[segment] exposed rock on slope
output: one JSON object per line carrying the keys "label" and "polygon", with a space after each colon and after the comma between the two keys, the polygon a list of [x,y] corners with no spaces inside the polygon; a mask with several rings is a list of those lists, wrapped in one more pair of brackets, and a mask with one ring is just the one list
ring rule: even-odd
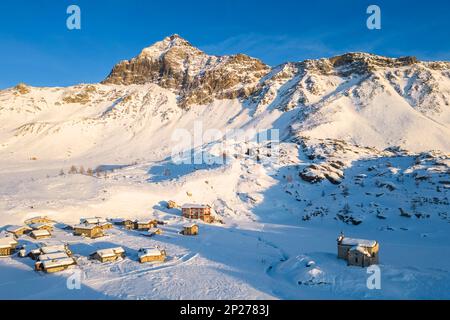
{"label": "exposed rock on slope", "polygon": [[165,88],[173,90],[179,97],[180,106],[187,107],[194,104],[204,104],[212,102],[214,98],[221,99],[246,98],[255,92],[259,80],[270,71],[269,67],[258,60],[242,54],[218,57],[208,55],[193,46],[188,42],[177,35],[173,35],[145,49],[136,57],[128,61],[122,61],[114,67],[110,74],[102,83],[107,84],[136,84],[155,83]]}

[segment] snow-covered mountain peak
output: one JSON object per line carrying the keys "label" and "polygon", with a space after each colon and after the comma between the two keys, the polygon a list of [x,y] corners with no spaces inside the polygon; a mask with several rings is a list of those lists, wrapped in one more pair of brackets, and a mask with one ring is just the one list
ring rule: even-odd
{"label": "snow-covered mountain peak", "polygon": [[[248,115],[248,119],[238,124],[234,118],[226,119],[234,126],[276,128],[293,136],[341,139],[358,145],[382,148],[398,146],[415,151],[436,149],[450,151],[450,62],[422,62],[413,57],[390,58],[367,53],[348,53],[334,57],[285,63],[272,68],[258,60],[243,54],[224,56],[209,55],[196,48],[178,35],[172,35],[144,49],[133,59],[118,63],[101,84],[81,85],[64,88],[35,88],[22,84],[0,92],[0,120],[5,119],[3,126],[7,135],[18,134],[11,141],[19,140],[24,135],[29,136],[52,131],[58,134],[67,128],[83,131],[85,121],[100,125],[106,123],[128,128],[134,134],[154,123],[179,125],[178,116],[188,109],[203,113],[215,106],[215,113],[226,113],[239,104],[239,115]],[[3,145],[13,146],[14,142],[9,141]],[[171,128],[165,135],[170,136]],[[220,127],[228,126],[221,122]]]}
{"label": "snow-covered mountain peak", "polygon": [[174,50],[187,54],[202,55],[203,53],[202,51],[195,47],[189,42],[177,34],[175,34],[162,39],[164,40],[159,41],[148,47],[144,48],[138,56],[139,58],[158,59],[169,51]]}
{"label": "snow-covered mountain peak", "polygon": [[164,88],[172,90],[179,98],[179,105],[187,108],[195,104],[203,104],[211,102],[216,98],[220,99],[229,98],[247,97],[254,93],[260,79],[269,72],[270,68],[259,60],[242,54],[227,56],[214,56],[208,55],[193,46],[187,41],[177,35],[173,35],[146,48],[136,57],[127,61],[122,61],[113,68],[110,74],[102,83],[107,84],[118,84],[123,85],[152,83],[157,84]]}

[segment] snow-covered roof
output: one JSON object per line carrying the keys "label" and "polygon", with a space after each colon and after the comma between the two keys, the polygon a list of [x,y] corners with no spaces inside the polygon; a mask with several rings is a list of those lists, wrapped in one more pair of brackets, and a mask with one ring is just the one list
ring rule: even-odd
{"label": "snow-covered roof", "polygon": [[366,248],[359,245],[355,246],[354,245],[351,249],[350,247],[350,251],[355,251],[359,252],[364,255],[369,256],[370,256],[369,252],[366,249]]}
{"label": "snow-covered roof", "polygon": [[197,226],[197,224],[195,223],[186,223],[188,224],[184,224],[183,227],[186,228],[191,228],[195,226]]}
{"label": "snow-covered roof", "polygon": [[100,226],[93,224],[77,224],[79,225],[74,225],[73,228],[86,230],[91,230],[95,228],[97,228]]}
{"label": "snow-covered roof", "polygon": [[65,245],[53,245],[49,246],[42,246],[40,249],[40,251],[44,254],[49,254],[59,252],[65,252],[67,249]]}
{"label": "snow-covered roof", "polygon": [[33,224],[29,224],[29,228],[30,227],[33,229],[40,229],[44,227],[52,227],[52,225],[48,223],[31,223]]}
{"label": "snow-covered roof", "polygon": [[373,240],[359,239],[343,237],[341,244],[344,245],[353,246],[372,247],[374,247],[377,243],[377,241]]}
{"label": "snow-covered roof", "polygon": [[159,256],[162,254],[161,250],[160,250],[156,248],[141,248],[139,251],[139,257],[157,256]]}
{"label": "snow-covered roof", "polygon": [[65,252],[59,251],[61,252],[57,252],[48,254],[42,254],[38,256],[38,260],[41,261],[53,260],[58,259],[67,258],[69,257],[67,253]]}
{"label": "snow-covered roof", "polygon": [[51,234],[48,230],[42,229],[44,230],[34,230],[30,233],[32,233],[32,235],[37,236],[50,236]]}
{"label": "snow-covered roof", "polygon": [[99,217],[93,217],[89,218],[81,218],[80,221],[81,224],[87,223],[88,224],[102,224],[108,222],[105,218]]}
{"label": "snow-covered roof", "polygon": [[0,248],[7,248],[18,245],[18,242],[12,237],[0,237]]}
{"label": "snow-covered roof", "polygon": [[141,224],[148,224],[153,222],[155,220],[153,219],[148,219],[144,220],[142,219],[138,219],[140,220],[135,220],[136,223]]}
{"label": "snow-covered roof", "polygon": [[194,204],[188,203],[182,205],[182,209],[194,208],[197,209],[204,209],[209,207],[209,205],[198,204]]}
{"label": "snow-covered roof", "polygon": [[96,251],[96,252],[99,256],[103,258],[115,256],[116,256],[126,252],[125,251],[122,247],[118,247],[116,248],[112,248],[104,249]]}
{"label": "snow-covered roof", "polygon": [[14,225],[9,227],[6,229],[9,233],[10,232],[14,233],[24,229],[27,230],[31,230],[31,228],[25,225]]}
{"label": "snow-covered roof", "polygon": [[68,257],[66,258],[57,259],[51,260],[47,260],[42,262],[44,269],[46,269],[54,267],[69,266],[74,264],[74,262],[73,258]]}
{"label": "snow-covered roof", "polygon": [[25,223],[35,220],[44,220],[49,222],[53,221],[46,216],[36,216],[31,218],[30,218],[26,220],[25,219]]}

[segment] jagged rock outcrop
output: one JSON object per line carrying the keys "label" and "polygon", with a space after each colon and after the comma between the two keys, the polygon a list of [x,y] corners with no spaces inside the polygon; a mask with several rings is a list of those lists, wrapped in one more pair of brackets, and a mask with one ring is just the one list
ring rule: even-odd
{"label": "jagged rock outcrop", "polygon": [[120,84],[124,85],[135,84],[155,83],[164,88],[173,90],[179,97],[179,104],[183,107],[188,107],[195,104],[205,104],[217,99],[247,98],[257,90],[259,80],[270,71],[270,68],[259,60],[242,54],[221,57],[208,55],[193,46],[187,41],[177,35],[173,35],[143,50],[137,57],[130,60],[121,62],[114,67],[108,77],[104,80],[102,84]]}

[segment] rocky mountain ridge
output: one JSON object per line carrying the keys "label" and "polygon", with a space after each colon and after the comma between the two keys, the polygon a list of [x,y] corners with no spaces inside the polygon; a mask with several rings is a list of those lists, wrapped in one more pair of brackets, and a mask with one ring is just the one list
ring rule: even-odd
{"label": "rocky mountain ridge", "polygon": [[[214,129],[236,128],[279,129],[286,140],[300,136],[321,139],[343,140],[353,145],[383,149],[394,145],[416,152],[438,149],[448,153],[450,148],[450,62],[422,62],[413,57],[390,58],[364,53],[348,53],[336,57],[285,63],[275,67],[268,66],[256,59],[243,55],[219,56],[207,55],[176,34],[145,48],[136,58],[118,63],[104,81],[98,84],[82,84],[69,87],[39,88],[22,84],[0,91],[0,119],[4,138],[1,145],[4,150],[17,149],[16,143],[31,140],[37,150],[46,138],[50,149],[56,136],[74,149],[87,150],[95,145],[105,146],[102,140],[117,135],[116,143],[122,139],[151,139],[156,129],[169,138],[175,128],[192,126],[192,122],[200,117]],[[66,141],[68,136],[78,138],[84,134],[94,139],[92,146],[80,145],[76,147]],[[219,121],[211,122],[210,118],[220,117]]]}

